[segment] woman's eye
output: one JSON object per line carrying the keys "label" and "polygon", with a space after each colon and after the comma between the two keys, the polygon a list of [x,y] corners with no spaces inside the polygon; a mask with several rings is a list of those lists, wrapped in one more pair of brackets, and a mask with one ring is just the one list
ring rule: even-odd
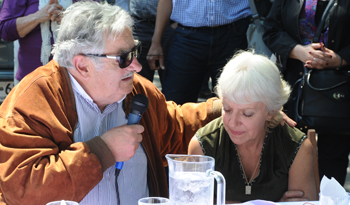
{"label": "woman's eye", "polygon": [[228,113],[232,110],[227,109],[223,109],[223,111],[226,113]]}
{"label": "woman's eye", "polygon": [[250,117],[254,115],[252,114],[248,114],[244,113],[243,115],[246,117]]}

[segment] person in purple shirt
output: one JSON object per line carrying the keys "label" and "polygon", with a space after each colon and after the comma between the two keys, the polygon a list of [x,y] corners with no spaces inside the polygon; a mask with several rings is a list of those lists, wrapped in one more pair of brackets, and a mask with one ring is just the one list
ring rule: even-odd
{"label": "person in purple shirt", "polygon": [[[78,0],[3,0],[3,2],[0,14],[0,37],[7,41],[12,41],[19,40],[18,63],[18,70],[14,77],[19,81],[29,73],[38,67],[42,66],[51,59],[50,53],[51,49],[51,46],[54,42],[52,30],[57,27],[51,26],[60,22],[60,12],[71,4]],[[43,43],[42,35],[47,36]],[[47,28],[47,32],[43,32],[43,27]],[[47,37],[47,42],[45,45],[45,40]]]}

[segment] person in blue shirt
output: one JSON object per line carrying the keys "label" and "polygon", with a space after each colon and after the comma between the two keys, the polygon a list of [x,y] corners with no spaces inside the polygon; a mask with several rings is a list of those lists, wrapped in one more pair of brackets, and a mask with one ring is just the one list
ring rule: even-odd
{"label": "person in blue shirt", "polygon": [[[247,49],[247,44],[246,33],[250,20],[251,12],[248,0],[238,1],[226,1],[222,0],[198,1],[160,0],[158,6],[156,24],[148,59],[152,69],[164,68],[163,50],[161,44],[162,35],[164,30],[170,19],[178,23],[170,50],[164,77],[162,91],[168,100],[172,100],[179,104],[187,102],[196,102],[202,85],[208,73],[211,75],[213,88],[216,84],[216,79],[221,70],[237,49]],[[153,66],[157,59],[160,63],[159,67]]]}
{"label": "person in blue shirt", "polygon": [[[116,0],[114,5],[117,5],[129,12],[133,19],[135,23],[133,33],[134,38],[142,42],[142,49],[138,60],[142,66],[143,69],[138,73],[152,82],[154,78],[155,70],[151,68],[147,60],[148,55],[147,55],[152,42],[153,33],[154,33],[157,10],[159,0]],[[166,27],[164,32],[162,36],[162,47],[164,50],[164,56],[163,56],[166,60],[174,33],[173,25],[172,27],[170,22]],[[164,73],[162,69],[159,69],[158,72],[161,84],[162,83],[163,75]],[[153,67],[156,63],[154,60],[154,62]]]}

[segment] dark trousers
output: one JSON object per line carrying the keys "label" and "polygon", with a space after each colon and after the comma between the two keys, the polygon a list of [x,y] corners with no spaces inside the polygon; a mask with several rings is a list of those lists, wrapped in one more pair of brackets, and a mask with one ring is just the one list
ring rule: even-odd
{"label": "dark trousers", "polygon": [[350,136],[344,135],[322,135],[318,134],[318,159],[319,167],[320,181],[325,174],[329,178],[333,177],[342,185],[344,185],[346,177],[348,164],[349,162],[348,158],[350,151]]}
{"label": "dark trousers", "polygon": [[184,27],[180,25],[176,28],[172,45],[169,52],[168,64],[166,68],[165,73],[162,90],[167,100],[172,100],[179,104],[182,104],[188,102],[197,102],[198,96],[207,74],[211,75],[213,88],[215,86],[221,70],[232,57],[237,50],[247,48],[247,42],[246,33],[249,23],[249,18],[245,18],[237,21],[229,25],[217,27],[195,28]]}
{"label": "dark trousers", "polygon": [[[150,23],[146,21],[135,20],[135,25],[133,31],[134,38],[141,41],[142,43],[142,50],[140,56],[138,60],[142,66],[142,70],[138,73],[141,75],[146,78],[152,82],[153,82],[154,76],[155,71],[150,69],[150,67],[146,58],[150,47],[151,45],[151,41],[154,31],[154,24]],[[172,29],[169,25],[164,32],[163,36],[162,37],[162,45],[163,49],[165,66],[167,61],[166,61],[171,44],[174,33],[174,29]],[[158,74],[160,78],[161,83],[162,82],[163,74],[163,70],[158,70]]]}

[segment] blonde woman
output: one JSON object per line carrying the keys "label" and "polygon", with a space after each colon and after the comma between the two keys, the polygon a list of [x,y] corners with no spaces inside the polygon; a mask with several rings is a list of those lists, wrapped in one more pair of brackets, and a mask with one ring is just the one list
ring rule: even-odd
{"label": "blonde woman", "polygon": [[216,91],[223,103],[222,116],[199,130],[191,140],[188,153],[212,156],[215,160],[215,169],[221,172],[226,180],[226,201],[231,202],[242,202],[250,200],[259,199],[274,201],[301,200],[297,197],[289,198],[285,195],[290,191],[302,191],[304,200],[316,200],[316,191],[313,173],[313,155],[312,146],[304,133],[287,125],[281,126],[282,118],[280,111],[289,98],[290,92],[290,87],[285,81],[281,79],[279,71],[275,64],[266,57],[248,52],[241,52],[228,62],[219,78]]}

